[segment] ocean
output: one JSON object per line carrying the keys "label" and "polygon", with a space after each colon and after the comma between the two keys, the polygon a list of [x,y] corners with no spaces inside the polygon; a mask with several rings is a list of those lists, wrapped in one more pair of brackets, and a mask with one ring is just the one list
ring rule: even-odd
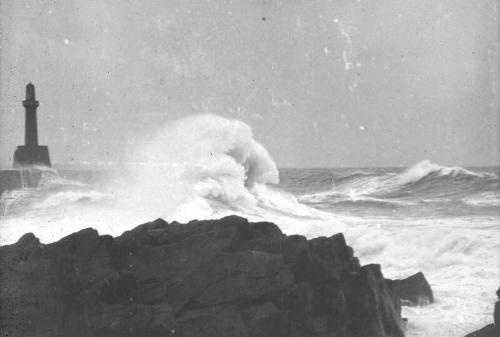
{"label": "ocean", "polygon": [[254,139],[250,128],[244,123],[206,116],[167,126],[135,154],[135,160],[109,170],[63,171],[43,167],[39,187],[18,189],[4,192],[0,199],[0,245],[15,243],[25,232],[33,232],[44,243],[52,242],[80,229],[93,227],[103,234],[117,235],[142,223],[162,217],[169,221],[185,222],[194,219],[218,218],[230,214],[238,214],[255,221],[273,221],[287,234],[300,234],[310,238],[343,232],[362,264],[379,263],[386,278],[404,278],[422,270],[434,291],[435,303],[421,307],[403,307],[403,316],[409,319],[407,336],[462,336],[492,322],[496,290],[500,284],[500,167],[448,167],[423,160],[407,168],[357,168],[279,169],[266,149]]}

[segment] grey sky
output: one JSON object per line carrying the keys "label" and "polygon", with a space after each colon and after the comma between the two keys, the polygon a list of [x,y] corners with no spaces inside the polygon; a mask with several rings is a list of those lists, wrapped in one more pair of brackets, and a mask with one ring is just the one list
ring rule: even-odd
{"label": "grey sky", "polygon": [[37,1],[1,0],[0,167],[10,167],[15,146],[23,143],[24,114],[22,104],[25,83],[31,81],[37,86],[40,143],[49,145],[53,162],[59,164],[108,162],[122,158],[126,142],[139,142],[164,123],[186,115],[209,112],[242,120],[252,126],[256,137],[269,151],[280,167],[397,166],[407,166],[424,159],[447,165],[498,165],[499,95],[498,1],[494,0],[458,0],[230,1],[183,1],[41,0]]}

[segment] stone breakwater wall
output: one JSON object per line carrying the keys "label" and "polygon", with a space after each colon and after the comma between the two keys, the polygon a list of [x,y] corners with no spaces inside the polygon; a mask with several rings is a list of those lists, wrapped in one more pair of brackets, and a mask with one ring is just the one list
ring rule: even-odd
{"label": "stone breakwater wall", "polygon": [[114,172],[110,170],[58,170],[30,168],[31,169],[22,169],[0,170],[0,196],[4,191],[25,188],[36,188],[42,179],[43,175],[56,175],[62,178],[73,180],[85,183],[92,183],[105,180],[107,178]]}

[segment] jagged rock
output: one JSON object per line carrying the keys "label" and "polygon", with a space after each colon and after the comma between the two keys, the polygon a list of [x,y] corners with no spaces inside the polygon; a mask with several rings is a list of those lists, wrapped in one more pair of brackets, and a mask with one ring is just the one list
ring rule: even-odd
{"label": "jagged rock", "polygon": [[423,273],[419,272],[405,279],[399,280],[385,280],[388,284],[397,295],[403,300],[402,304],[405,305],[415,306],[416,305],[421,306],[430,304],[434,302],[433,292]]}
{"label": "jagged rock", "polygon": [[[380,265],[371,264],[362,267],[359,273],[353,275],[346,280],[347,300],[350,316],[350,328],[353,332],[352,336],[366,336],[366,330],[372,331],[372,336],[405,336],[402,332],[403,328],[403,323],[400,318],[401,308],[398,296],[385,286],[385,282],[381,272]],[[377,315],[369,309],[375,306],[379,308]]]}
{"label": "jagged rock", "polygon": [[101,236],[93,229],[85,229],[51,244],[43,245],[31,234],[25,235],[14,245],[0,247],[0,335],[5,336],[113,336],[286,337],[367,336],[374,337],[403,336],[399,298],[384,279],[378,265],[361,266],[341,234],[309,240],[301,236],[285,236],[276,225],[266,222],[250,223],[244,218],[232,216],[218,220],[194,221],[187,224],[168,223],[160,219],[137,227],[116,238]]}

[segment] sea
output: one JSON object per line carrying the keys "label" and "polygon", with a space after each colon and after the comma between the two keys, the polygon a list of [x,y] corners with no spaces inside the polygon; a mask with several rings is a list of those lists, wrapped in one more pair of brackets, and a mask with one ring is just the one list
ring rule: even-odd
{"label": "sea", "polygon": [[169,221],[186,222],[195,219],[219,218],[231,214],[238,214],[254,221],[273,221],[287,234],[300,234],[310,238],[342,232],[362,264],[379,263],[385,277],[394,279],[407,277],[419,271],[424,273],[434,292],[435,303],[425,306],[403,307],[402,316],[408,318],[407,336],[430,337],[463,336],[492,322],[496,290],[500,285],[500,167],[470,167],[446,166],[423,159],[407,167],[366,168],[278,168],[270,153],[256,140],[250,127],[245,123],[212,115],[201,115],[170,123],[128,153],[122,162],[103,167],[102,163],[87,164],[67,170],[35,168],[43,173],[37,188],[22,188],[6,191],[0,196],[0,245],[15,243],[24,233],[33,232],[43,243],[50,243],[81,229],[93,227],[103,234],[117,235],[138,225],[161,217]]}

